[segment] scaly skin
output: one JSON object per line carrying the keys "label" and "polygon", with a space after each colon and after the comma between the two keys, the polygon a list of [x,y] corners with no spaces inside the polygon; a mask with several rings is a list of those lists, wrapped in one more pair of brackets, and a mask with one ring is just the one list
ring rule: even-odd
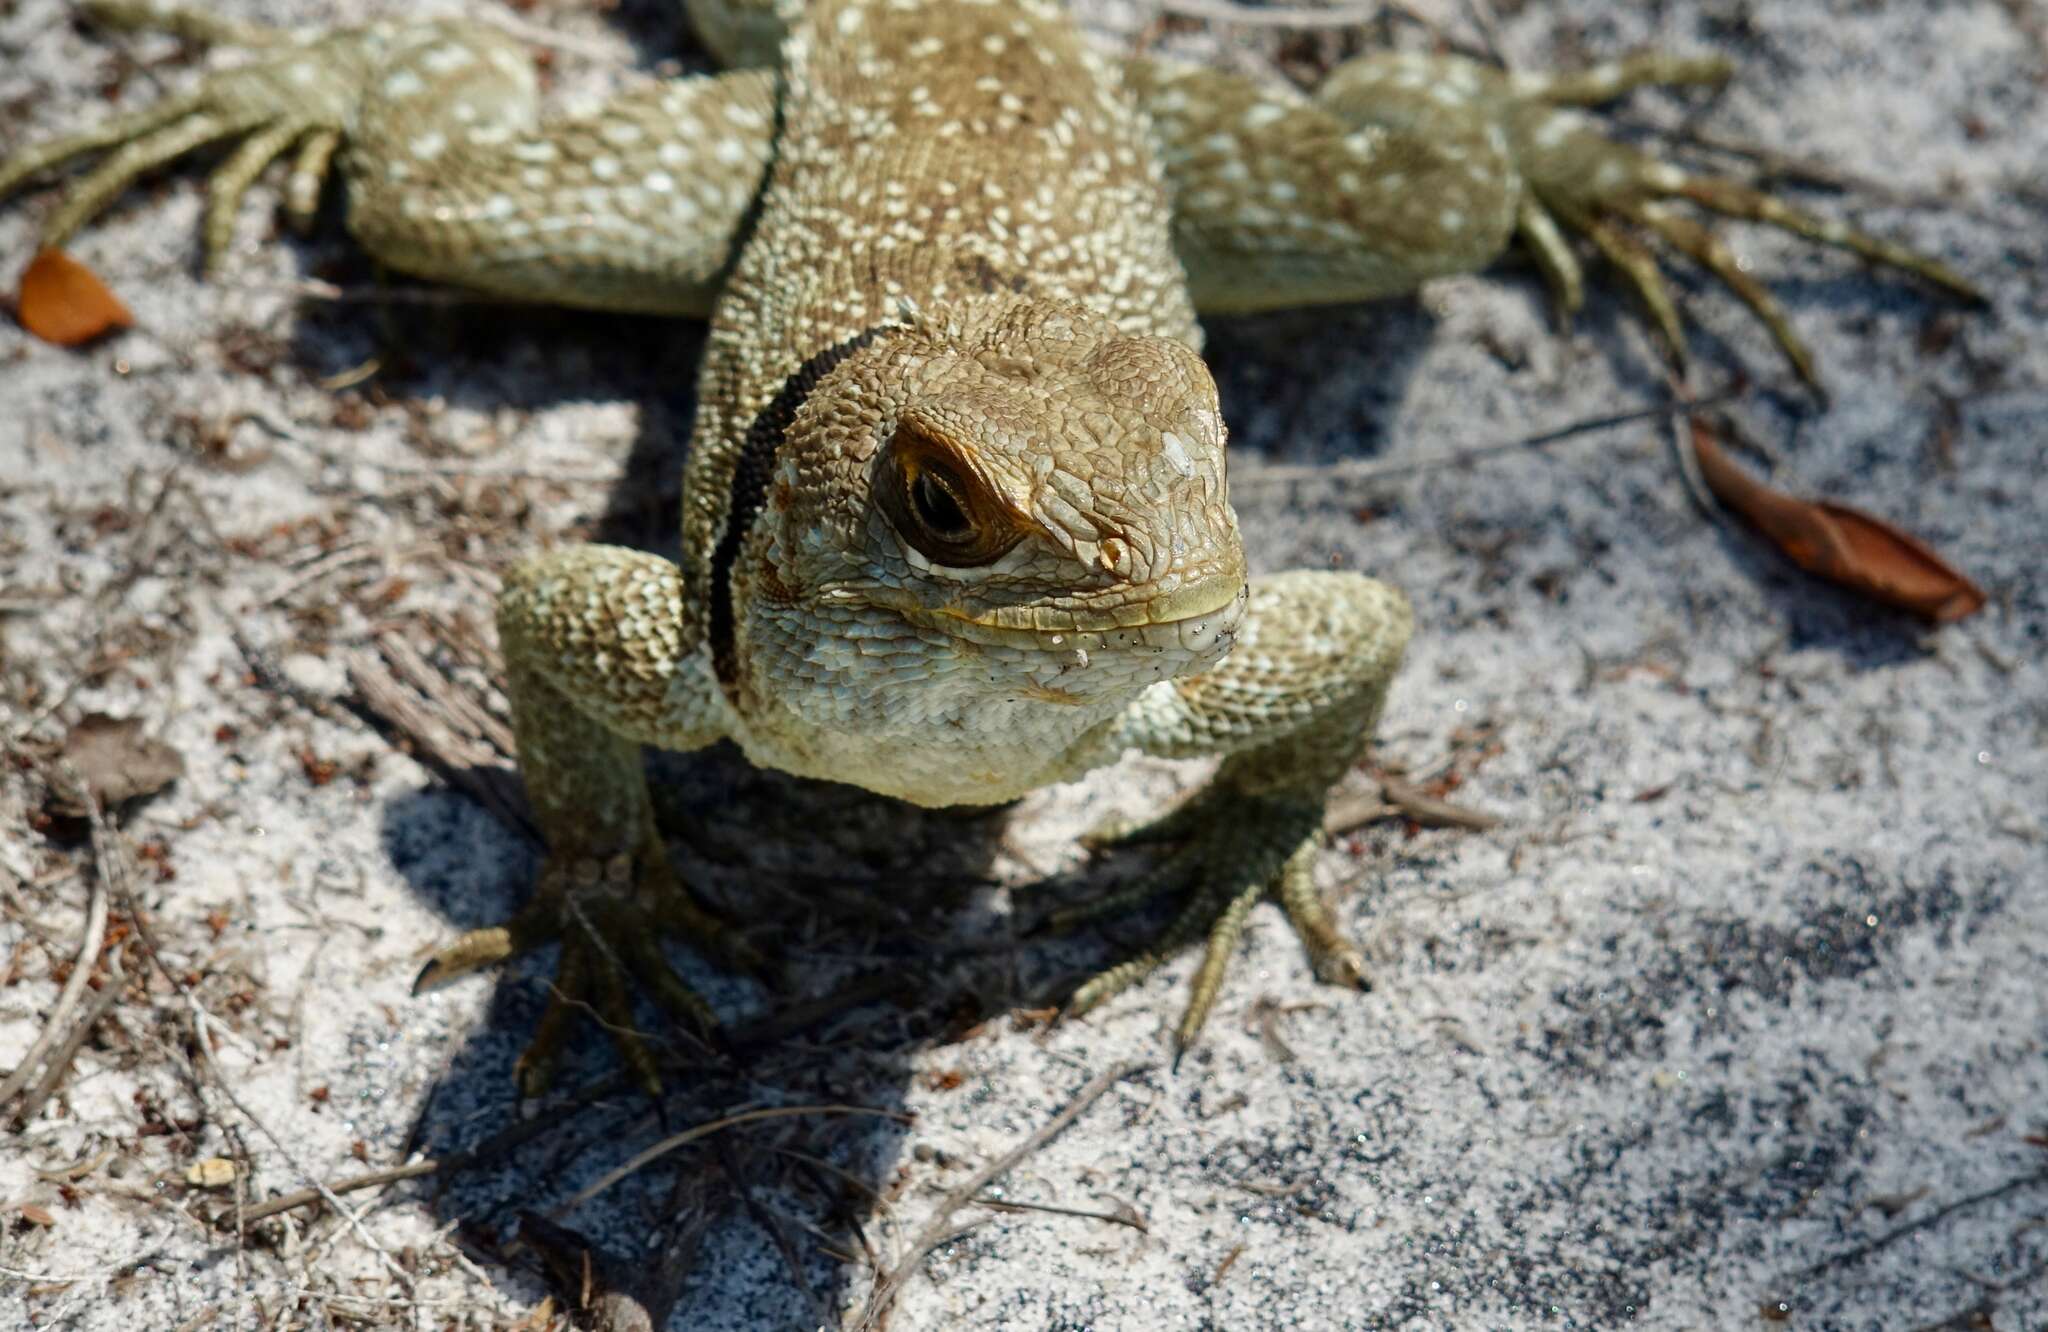
{"label": "scaly skin", "polygon": [[1099,55],[1043,0],[687,0],[701,33],[738,70],[636,87],[590,113],[542,118],[528,60],[502,33],[450,20],[284,35],[121,0],[96,14],[263,48],[185,97],[0,163],[0,193],[89,150],[110,153],[49,219],[50,245],[85,223],[140,172],[213,139],[241,141],[213,181],[205,244],[218,261],[241,193],[270,160],[296,148],[288,206],[308,217],[331,166],[346,179],[351,231],[391,266],[526,299],[712,319],[685,479],[681,566],[636,551],[584,546],[529,559],[510,574],[498,611],[522,767],[549,849],[533,899],[511,923],[457,939],[421,975],[426,986],[558,937],[558,990],[519,1072],[528,1091],[544,1084],[579,1004],[593,1005],[650,1086],[655,1063],[632,1027],[627,977],[700,1027],[713,1017],[662,960],[657,933],[682,933],[742,967],[760,961],[678,883],[655,832],[638,746],[688,749],[732,737],[755,762],[929,804],[996,803],[1130,753],[1223,757],[1215,780],[1177,812],[1122,839],[1181,842],[1144,881],[1069,915],[1070,925],[1175,890],[1186,902],[1156,946],[1082,987],[1072,1008],[1094,1008],[1182,947],[1209,939],[1177,1043],[1192,1042],[1215,1000],[1246,912],[1264,895],[1278,896],[1325,980],[1362,984],[1363,966],[1311,884],[1326,793],[1367,746],[1412,625],[1400,593],[1356,574],[1295,573],[1249,581],[1225,482],[1224,432],[1194,315],[1381,296],[1489,263],[1513,237],[1530,245],[1567,311],[1583,298],[1572,232],[1618,266],[1677,355],[1678,315],[1639,232],[1694,258],[1751,304],[1809,380],[1815,369],[1775,302],[1676,201],[1773,224],[1975,294],[1943,266],[1727,181],[1696,177],[1608,140],[1576,110],[1645,83],[1719,83],[1725,61],[1645,56],[1560,76],[1509,75],[1460,59],[1383,54],[1347,62],[1311,98],[1208,69]]}

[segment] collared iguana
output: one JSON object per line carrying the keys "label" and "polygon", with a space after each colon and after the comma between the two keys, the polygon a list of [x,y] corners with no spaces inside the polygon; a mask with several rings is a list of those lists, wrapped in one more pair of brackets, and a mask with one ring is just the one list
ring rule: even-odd
{"label": "collared iguana", "polygon": [[1775,303],[1685,206],[1767,222],[1969,292],[1941,265],[1726,180],[1696,176],[1611,141],[1576,108],[1648,83],[1716,84],[1731,72],[1721,59],[1642,56],[1558,76],[1514,74],[1450,56],[1367,55],[1336,68],[1313,97],[1210,69],[1102,53],[1043,0],[688,0],[697,27],[732,72],[646,83],[587,113],[543,119],[529,54],[495,28],[445,19],[290,34],[122,0],[92,7],[102,18],[259,47],[258,57],[168,101],[0,163],[0,193],[90,150],[107,154],[49,216],[44,242],[56,246],[144,171],[212,140],[238,143],[214,176],[204,233],[210,262],[225,251],[236,202],[268,162],[294,152],[286,204],[309,216],[331,167],[345,180],[350,230],[395,268],[524,299],[711,320],[685,479],[681,565],[634,550],[586,545],[533,557],[510,574],[498,611],[522,769],[549,848],[532,901],[510,923],[453,941],[420,978],[429,985],[559,937],[558,987],[520,1072],[539,1086],[584,1001],[607,1019],[644,1080],[654,1065],[631,1029],[627,977],[694,1022],[713,1019],[663,959],[658,936],[677,933],[741,965],[751,951],[678,882],[655,831],[638,747],[690,749],[731,737],[754,762],[933,805],[996,803],[1138,752],[1223,758],[1210,785],[1158,824],[1123,834],[1180,843],[1143,881],[1073,914],[1092,918],[1173,889],[1185,903],[1153,948],[1082,986],[1071,1007],[1085,1011],[1205,935],[1209,946],[1177,1039],[1191,1041],[1211,1006],[1247,911],[1275,893],[1325,979],[1357,983],[1363,967],[1310,880],[1327,793],[1368,744],[1411,625],[1401,593],[1356,573],[1300,572],[1250,580],[1226,488],[1225,437],[1196,314],[1356,301],[1486,265],[1516,238],[1531,248],[1567,308],[1579,302],[1578,232],[1633,284],[1674,351],[1681,332],[1643,233],[1702,263],[1763,318],[1802,374],[1813,367]]}

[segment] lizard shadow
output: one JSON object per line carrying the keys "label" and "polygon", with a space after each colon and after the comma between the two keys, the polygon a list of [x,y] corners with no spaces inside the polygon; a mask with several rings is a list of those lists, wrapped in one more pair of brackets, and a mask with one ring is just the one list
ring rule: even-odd
{"label": "lizard shadow", "polygon": [[[435,1205],[509,1289],[539,1299],[535,1261],[568,1236],[650,1311],[686,1299],[692,1326],[791,1326],[848,1304],[858,1266],[829,1251],[859,1252],[915,1141],[907,1109],[912,1093],[973,1095],[969,1079],[929,1055],[1007,1017],[1033,1027],[1072,983],[1115,958],[1098,938],[1020,939],[1017,917],[1043,909],[996,882],[1010,810],[928,811],[852,788],[755,769],[732,746],[650,757],[658,818],[683,878],[712,907],[749,930],[784,967],[777,988],[721,971],[687,948],[670,947],[670,962],[726,1021],[733,1056],[718,1060],[644,1002],[635,1013],[667,1071],[658,1105],[635,1088],[595,1024],[581,1025],[554,1083],[585,1090],[522,1109],[514,1089],[515,1063],[549,999],[556,955],[544,948],[475,983],[494,986],[484,1021],[460,1036],[414,1123],[406,1150],[466,1164],[435,1187]],[[500,920],[517,906],[536,858],[468,802],[434,790],[388,805],[385,841],[400,874],[458,925]],[[726,1130],[640,1168],[627,1163],[673,1133],[766,1107],[812,1107],[785,1118]],[[626,1172],[589,1203],[570,1201],[617,1170]],[[1145,927],[1131,923],[1110,932],[1126,940]],[[764,1312],[763,1291],[776,1291],[781,1307]],[[927,1145],[919,1161],[948,1167]],[[569,1228],[551,1234],[532,1212]]]}
{"label": "lizard shadow", "polygon": [[[515,1063],[551,994],[556,952],[547,947],[467,984],[493,986],[483,1022],[461,1035],[413,1127],[409,1147],[439,1159],[479,1157],[437,1191],[436,1208],[461,1227],[471,1253],[499,1265],[499,1280],[537,1300],[534,1253],[511,1239],[529,1212],[550,1214],[599,1257],[633,1265],[655,1280],[630,1292],[655,1309],[684,1287],[698,1313],[781,1287],[790,1304],[775,1326],[806,1318],[805,1288],[830,1308],[842,1303],[843,1265],[826,1260],[803,1230],[842,1227],[882,1190],[906,1144],[902,1117],[914,1051],[1015,1002],[1008,993],[967,985],[953,1006],[883,1003],[909,977],[945,994],[953,977],[930,961],[944,946],[926,926],[962,906],[946,878],[989,858],[997,819],[938,819],[853,790],[756,772],[730,750],[656,758],[655,785],[683,877],[703,898],[751,931],[766,925],[789,976],[781,992],[719,970],[685,947],[670,947],[670,961],[727,1023],[737,1057],[716,1059],[645,1002],[635,1017],[664,1066],[665,1092],[657,1105],[631,1084],[594,1021],[578,1025],[554,1081],[557,1088],[599,1087],[599,1094],[536,1102],[551,1131],[511,1152],[492,1146],[525,1122],[514,1084]],[[482,817],[430,793],[390,807],[385,840],[402,875],[461,926],[502,918],[518,906],[537,856],[500,833],[486,858],[447,835],[448,823]],[[852,1105],[860,1112],[781,1120],[731,1132],[632,1172],[589,1203],[563,1208],[573,1196],[674,1130],[765,1105]],[[693,1264],[666,1251],[684,1239],[682,1221],[706,1213],[731,1213],[690,1240],[710,1246]],[[762,1026],[794,1012],[798,1018],[778,1031]],[[791,1273],[778,1282],[764,1275],[787,1262]]]}
{"label": "lizard shadow", "polygon": [[1215,376],[1232,451],[1257,451],[1270,461],[1309,462],[1376,456],[1388,447],[1392,423],[1437,323],[1416,298],[1407,297],[1361,304],[1204,319],[1206,358]]}

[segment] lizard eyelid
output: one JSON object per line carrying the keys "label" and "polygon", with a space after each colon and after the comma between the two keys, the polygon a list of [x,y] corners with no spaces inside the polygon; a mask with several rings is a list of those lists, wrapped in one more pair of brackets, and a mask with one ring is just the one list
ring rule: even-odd
{"label": "lizard eyelid", "polygon": [[877,501],[899,536],[937,566],[974,569],[994,562],[1015,546],[1025,533],[1025,524],[975,465],[970,454],[955,442],[917,422],[905,421],[899,426],[885,454],[878,476]]}

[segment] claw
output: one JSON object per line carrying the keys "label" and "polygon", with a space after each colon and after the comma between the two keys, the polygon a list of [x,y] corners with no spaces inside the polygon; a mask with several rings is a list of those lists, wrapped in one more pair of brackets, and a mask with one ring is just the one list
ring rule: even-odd
{"label": "claw", "polygon": [[656,895],[658,923],[669,932],[687,937],[693,944],[711,953],[729,968],[747,973],[765,982],[770,979],[771,966],[764,954],[738,932],[730,921],[706,909],[693,898],[688,888],[673,877],[663,861],[662,867],[666,880],[666,889]]}
{"label": "claw", "polygon": [[199,99],[194,96],[175,99],[112,119],[91,129],[27,149],[0,165],[0,200],[5,198],[33,176],[90,152],[124,143],[186,117],[199,109]]}
{"label": "claw", "polygon": [[1313,879],[1313,845],[1298,851],[1283,870],[1278,896],[1307,952],[1316,975],[1325,982],[1365,991],[1373,988],[1361,953],[1338,929],[1329,901],[1317,891]]}
{"label": "claw", "polygon": [[523,1096],[539,1095],[549,1085],[569,1030],[579,1016],[590,1015],[607,1029],[636,1080],[654,1097],[660,1094],[658,1065],[647,1038],[635,1025],[631,997],[634,984],[648,990],[667,1012],[689,1023],[706,1042],[723,1050],[718,1019],[708,1003],[675,974],[658,942],[664,932],[680,933],[718,955],[764,968],[758,953],[735,936],[730,926],[689,900],[688,890],[676,879],[649,824],[648,841],[632,854],[554,856],[541,869],[532,900],[504,925],[469,931],[439,950],[414,981],[416,994],[560,938],[562,949],[550,1001],[514,1073]]}
{"label": "claw", "polygon": [[[294,81],[319,70],[320,53],[305,45],[306,54],[277,56],[213,76],[198,91],[111,119],[91,129],[27,149],[0,164],[0,199],[34,176],[87,154],[105,151],[105,156],[69,188],[43,227],[42,248],[57,248],[95,217],[140,176],[214,140],[247,136],[210,179],[203,234],[204,268],[214,270],[230,245],[236,209],[251,182],[277,157],[306,138],[294,168],[288,202],[294,221],[310,220],[343,131],[335,124],[316,129],[306,117],[334,111],[319,99],[294,101],[304,90],[280,91],[280,69],[288,69]],[[159,0],[100,0],[85,7],[98,22],[117,28],[166,30],[192,41],[266,49],[301,48],[303,40],[284,30],[220,19],[199,9],[180,9]]]}
{"label": "claw", "polygon": [[[1199,846],[1182,849],[1142,881],[1148,897],[1195,879],[1187,903],[1148,949],[1101,973],[1079,988],[1066,1006],[1066,1016],[1079,1017],[1111,999],[1196,942],[1230,910],[1236,880],[1231,871],[1237,867],[1202,854]],[[1253,902],[1265,891],[1265,875],[1254,874],[1249,889]]]}
{"label": "claw", "polygon": [[538,897],[503,925],[470,930],[439,950],[427,963],[413,982],[412,993],[417,996],[473,971],[499,963],[559,938],[561,932],[559,917],[552,905]]}
{"label": "claw", "polygon": [[121,145],[71,190],[61,206],[46,220],[41,243],[45,248],[59,246],[99,213],[139,175],[171,161],[204,144],[251,128],[258,121],[247,116],[227,121],[206,113],[194,113],[179,121]]}
{"label": "claw", "polygon": [[635,1022],[622,968],[613,954],[601,941],[592,940],[590,945],[594,954],[597,998],[595,1007],[598,1018],[608,1030],[614,1044],[642,1087],[652,1099],[660,1100],[661,1080],[658,1068],[645,1036]]}
{"label": "claw", "polygon": [[1088,924],[1136,909],[1156,897],[1185,885],[1194,869],[1182,852],[1175,852],[1153,868],[1135,879],[1089,901],[1055,911],[1047,919],[1043,927],[1045,933],[1064,934]]}
{"label": "claw", "polygon": [[551,989],[550,997],[530,1042],[515,1063],[514,1077],[522,1098],[532,1098],[543,1094],[552,1081],[561,1048],[585,1004],[583,993],[586,987],[587,962],[581,949],[565,947]]}
{"label": "claw", "polygon": [[1825,393],[1812,353],[1791,326],[1782,307],[1764,286],[1744,271],[1739,260],[1711,230],[1654,203],[1633,203],[1623,206],[1624,213],[1705,268],[1731,290],[1769,330],[1802,381],[1817,393]]}
{"label": "claw", "polygon": [[267,126],[245,139],[209,180],[207,208],[202,233],[205,272],[215,273],[230,247],[236,211],[246,192],[261,172],[307,130],[303,124],[287,121]]}
{"label": "claw", "polygon": [[1215,889],[1209,884],[1199,884],[1186,905],[1150,948],[1106,970],[1081,986],[1067,1004],[1064,1016],[1081,1017],[1135,984],[1200,937],[1206,924],[1214,918],[1220,903]]}
{"label": "claw", "polygon": [[1328,906],[1315,891],[1311,872],[1321,844],[1322,802],[1319,796],[1293,792],[1250,794],[1234,789],[1213,787],[1159,821],[1136,830],[1147,834],[1165,824],[1192,838],[1141,879],[1105,897],[1052,915],[1050,923],[1056,930],[1131,908],[1166,891],[1183,890],[1187,898],[1173,920],[1149,947],[1090,978],[1073,992],[1061,1017],[1081,1017],[1135,984],[1177,953],[1206,938],[1205,954],[1191,982],[1190,997],[1173,1036],[1176,1061],[1197,1040],[1219,997],[1249,912],[1269,892],[1281,900],[1321,980],[1366,988],[1363,958],[1338,930]]}
{"label": "claw", "polygon": [[1166,961],[1166,956],[1154,950],[1137,955],[1098,974],[1078,988],[1065,1005],[1060,1015],[1062,1019],[1072,1019],[1084,1016],[1146,977]]}
{"label": "claw", "polygon": [[1912,273],[1979,305],[1988,301],[1979,289],[1944,264],[1841,223],[1800,211],[1761,191],[1732,181],[1675,173],[1675,181],[1659,193],[1682,196],[1719,214],[1767,224],[1815,242],[1850,251],[1874,262]]}
{"label": "claw", "polygon": [[1509,91],[1520,101],[1508,118],[1530,192],[1518,206],[1515,228],[1538,262],[1561,309],[1571,311],[1579,299],[1579,273],[1559,226],[1582,233],[1638,295],[1672,357],[1682,364],[1686,348],[1678,310],[1650,251],[1618,222],[1641,228],[1694,261],[1731,290],[1764,323],[1800,378],[1818,393],[1822,391],[1812,354],[1792,329],[1783,309],[1708,228],[1681,216],[1664,201],[1684,200],[1712,213],[1769,225],[1810,241],[1847,250],[1873,262],[1910,273],[1973,302],[1984,303],[1982,292],[1948,266],[1842,223],[1803,212],[1754,187],[1718,177],[1697,175],[1607,138],[1591,119],[1561,107],[1594,104],[1647,84],[1719,84],[1733,73],[1726,61],[1648,54],[1564,75],[1514,74],[1507,77]]}
{"label": "claw", "polygon": [[1578,260],[1552,215],[1530,196],[1526,194],[1517,207],[1516,232],[1531,253],[1551,292],[1560,323],[1566,325],[1583,305],[1583,276]]}
{"label": "claw", "polygon": [[625,937],[626,960],[634,975],[670,1014],[688,1022],[708,1038],[719,1029],[720,1023],[714,1011],[700,995],[678,976],[653,938],[636,932]]}
{"label": "claw", "polygon": [[1081,845],[1090,851],[1183,840],[1198,831],[1207,818],[1199,800],[1189,799],[1163,814],[1152,819],[1134,819],[1112,816],[1083,835]]}
{"label": "claw", "polygon": [[1239,892],[1216,917],[1210,932],[1203,960],[1192,982],[1192,993],[1174,1037],[1175,1057],[1192,1046],[1218,999],[1226,972],[1251,908],[1265,895],[1266,885],[1262,880]]}
{"label": "claw", "polygon": [[1559,106],[1590,106],[1611,101],[1636,88],[1651,86],[1722,86],[1735,75],[1734,63],[1722,56],[1687,57],[1658,52],[1645,52],[1578,70],[1550,74],[1518,73],[1510,77],[1513,91],[1532,100]]}
{"label": "claw", "polygon": [[1676,306],[1650,252],[1632,236],[1590,213],[1573,211],[1566,214],[1567,220],[1590,239],[1603,256],[1618,269],[1637,293],[1674,362],[1682,366],[1687,357],[1687,347]]}
{"label": "claw", "polygon": [[341,132],[332,128],[312,131],[301,143],[286,186],[285,207],[290,223],[296,231],[303,235],[311,232],[317,215],[321,194],[335,154],[341,142]]}
{"label": "claw", "polygon": [[290,41],[290,33],[275,28],[225,19],[196,8],[173,8],[152,0],[87,0],[82,9],[93,22],[113,29],[133,31],[163,31],[202,45],[228,45],[256,48],[281,45]]}

